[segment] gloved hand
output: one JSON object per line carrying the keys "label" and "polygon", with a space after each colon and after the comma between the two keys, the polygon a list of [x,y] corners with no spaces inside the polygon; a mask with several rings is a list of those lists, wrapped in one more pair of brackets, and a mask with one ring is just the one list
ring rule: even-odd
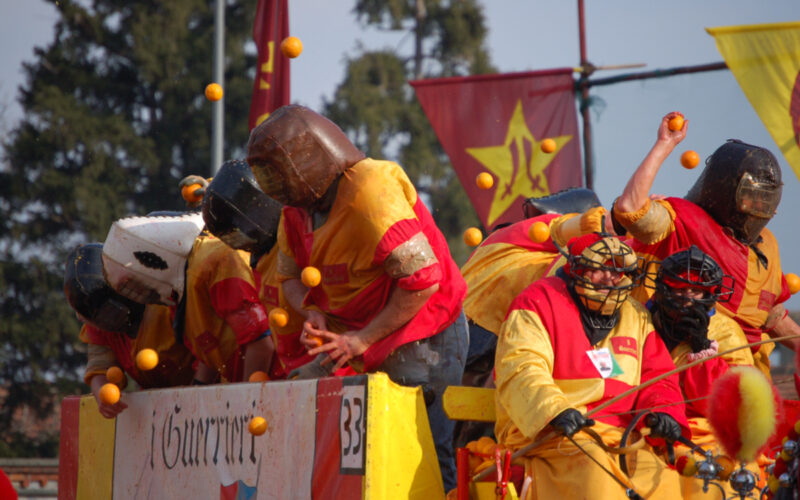
{"label": "gloved hand", "polygon": [[298,380],[322,378],[330,376],[333,371],[329,370],[333,367],[333,363],[328,363],[325,365],[321,365],[322,361],[328,357],[326,353],[321,353],[313,360],[306,364],[292,370],[287,376],[287,380]]}
{"label": "gloved hand", "polygon": [[708,308],[702,304],[696,304],[683,310],[679,320],[675,325],[675,330],[677,335],[686,339],[689,343],[692,351],[696,353],[709,348],[710,342],[707,335],[710,319],[708,315]]}
{"label": "gloved hand", "polygon": [[662,438],[670,442],[677,441],[682,435],[680,424],[671,416],[665,413],[657,412],[649,413],[645,418],[645,423],[651,430],[650,437]]}
{"label": "gloved hand", "polygon": [[577,409],[569,408],[560,413],[550,421],[550,425],[558,432],[568,437],[570,437],[582,428],[594,425],[594,420],[585,418]]}

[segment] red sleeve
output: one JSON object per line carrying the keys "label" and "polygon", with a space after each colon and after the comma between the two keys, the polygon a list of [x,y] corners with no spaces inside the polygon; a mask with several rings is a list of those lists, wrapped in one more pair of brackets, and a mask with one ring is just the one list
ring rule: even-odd
{"label": "red sleeve", "polygon": [[782,272],[781,277],[781,288],[780,293],[776,300],[775,299],[775,304],[781,304],[787,301],[791,297],[791,293],[789,289],[789,286],[784,274]]}
{"label": "red sleeve", "polygon": [[[422,227],[417,219],[406,219],[397,222],[390,227],[383,236],[376,249],[373,263],[381,266],[394,249],[418,234],[423,232]],[[410,276],[397,280],[398,287],[408,290],[423,290],[441,281],[444,276],[439,261],[416,271]],[[433,251],[433,243],[428,241]]]}
{"label": "red sleeve", "polygon": [[85,339],[88,343],[96,345],[108,346],[110,347],[107,336],[108,334],[88,323],[83,326],[85,326]]}
{"label": "red sleeve", "polygon": [[232,328],[236,336],[237,344],[243,345],[255,340],[269,329],[267,315],[258,298],[255,288],[245,280],[238,278],[228,278],[217,282],[208,289],[212,306],[217,314]]}
{"label": "red sleeve", "polygon": [[718,357],[706,361],[684,371],[680,373],[680,379],[682,388],[687,401],[699,398],[704,398],[688,403],[688,411],[703,416],[707,416],[708,406],[708,402],[706,398],[710,395],[713,382],[729,370],[729,366],[725,359]]}
{"label": "red sleeve", "polygon": [[[691,438],[691,434],[685,412],[685,407],[682,394],[679,385],[679,379],[678,374],[673,374],[640,391],[636,403],[636,409],[647,409],[656,408],[652,411],[669,414],[684,428],[684,436]],[[665,373],[676,368],[663,342],[655,332],[650,332],[643,346],[641,376],[640,383],[644,383]]]}
{"label": "red sleeve", "polygon": [[0,470],[0,498],[8,500],[17,500],[18,496],[11,482],[7,476],[1,468]]}

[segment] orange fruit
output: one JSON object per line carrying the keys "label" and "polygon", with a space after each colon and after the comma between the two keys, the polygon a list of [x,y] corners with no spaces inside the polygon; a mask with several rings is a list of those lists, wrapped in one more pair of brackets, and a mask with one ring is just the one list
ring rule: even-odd
{"label": "orange fruit", "polygon": [[475,247],[481,243],[483,237],[481,232],[478,228],[470,227],[464,232],[463,237],[465,243],[469,246]]}
{"label": "orange fruit", "polygon": [[725,455],[720,455],[714,458],[722,469],[719,473],[720,480],[727,481],[730,477],[730,476],[735,469],[736,468],[736,464],[733,459]]}
{"label": "orange fruit", "polygon": [[312,288],[318,286],[321,282],[321,275],[320,271],[316,268],[312,266],[306,266],[302,271],[301,276],[301,280],[303,284],[307,287]]}
{"label": "orange fruit", "polygon": [[138,352],[135,359],[137,368],[143,371],[147,371],[151,370],[157,366],[159,360],[156,351],[152,349],[146,348]]}
{"label": "orange fruit", "polygon": [[789,273],[785,275],[785,278],[789,288],[790,294],[794,294],[800,291],[800,277],[793,273]]}
{"label": "orange fruit", "polygon": [[489,189],[493,186],[494,180],[492,176],[488,172],[484,172],[479,174],[476,178],[476,183],[479,188],[485,190]]}
{"label": "orange fruit", "polygon": [[548,154],[552,153],[556,150],[557,146],[556,142],[552,139],[548,138],[543,140],[540,146],[543,152]]}
{"label": "orange fruit", "polygon": [[288,323],[289,317],[288,313],[285,309],[278,307],[271,309],[269,316],[269,322],[270,326],[280,328],[286,326]]}
{"label": "orange fruit", "polygon": [[268,374],[263,371],[254,371],[249,377],[248,381],[251,382],[264,382],[269,380]]}
{"label": "orange fruit", "polygon": [[100,388],[99,393],[99,398],[102,403],[109,405],[114,405],[119,401],[120,397],[120,390],[115,384],[111,383],[106,383]]}
{"label": "orange fruit", "polygon": [[315,344],[314,348],[322,346],[324,343],[324,341],[322,337],[314,335],[308,335],[308,339]]}
{"label": "orange fruit", "polygon": [[263,435],[266,431],[268,426],[266,421],[263,417],[257,416],[251,419],[248,425],[248,429],[251,434],[258,436]]}
{"label": "orange fruit", "polygon": [[184,200],[189,203],[195,203],[201,201],[203,198],[202,194],[196,194],[197,189],[202,189],[202,185],[198,184],[191,184],[181,188],[181,195]]}
{"label": "orange fruit", "polygon": [[282,41],[280,45],[280,49],[283,55],[289,58],[294,58],[298,57],[301,53],[303,49],[303,45],[299,38],[293,36],[289,36]]}
{"label": "orange fruit", "polygon": [[205,95],[208,100],[213,102],[218,101],[223,97],[223,89],[219,84],[215,83],[211,83],[206,86],[205,91]]}
{"label": "orange fruit", "polygon": [[547,240],[550,236],[550,230],[549,226],[545,223],[541,221],[537,221],[530,226],[528,233],[530,239],[535,242],[541,243]]}
{"label": "orange fruit", "polygon": [[692,150],[688,150],[682,154],[680,159],[682,166],[688,169],[693,169],[699,164],[700,160],[698,153]]}
{"label": "orange fruit", "polygon": [[106,370],[106,377],[109,382],[117,385],[121,384],[124,378],[124,374],[120,367],[116,366],[112,366]]}
{"label": "orange fruit", "polygon": [[683,116],[677,115],[669,120],[668,125],[669,130],[673,131],[677,131],[683,128],[684,120]]}

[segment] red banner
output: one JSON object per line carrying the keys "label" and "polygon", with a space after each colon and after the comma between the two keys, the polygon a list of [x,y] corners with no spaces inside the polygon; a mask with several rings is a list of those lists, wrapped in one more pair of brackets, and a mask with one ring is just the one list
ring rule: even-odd
{"label": "red banner", "polygon": [[251,130],[266,119],[273,110],[290,103],[290,68],[289,59],[281,54],[279,47],[282,40],[289,35],[288,7],[287,0],[259,0],[254,24],[253,35],[258,51],[258,63],[251,104],[249,119],[249,126]]}
{"label": "red banner", "polygon": [[[424,80],[410,82],[452,165],[484,226],[490,228],[500,223],[520,221],[523,217],[522,202],[530,196],[543,196],[570,187],[583,185],[581,156],[571,68],[544,71]],[[490,189],[481,189],[476,184],[476,177],[483,172],[491,173],[494,183]],[[540,146],[546,138],[555,141],[555,152],[544,153]]]}

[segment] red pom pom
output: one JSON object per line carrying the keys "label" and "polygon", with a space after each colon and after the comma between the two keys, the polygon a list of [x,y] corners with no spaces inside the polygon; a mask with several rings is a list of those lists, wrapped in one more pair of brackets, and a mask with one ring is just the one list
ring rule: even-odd
{"label": "red pom pom", "polygon": [[741,396],[739,390],[739,384],[740,374],[730,371],[715,382],[709,401],[709,421],[720,444],[730,456],[736,456],[741,448],[741,437],[739,431],[739,409],[741,405]]}

